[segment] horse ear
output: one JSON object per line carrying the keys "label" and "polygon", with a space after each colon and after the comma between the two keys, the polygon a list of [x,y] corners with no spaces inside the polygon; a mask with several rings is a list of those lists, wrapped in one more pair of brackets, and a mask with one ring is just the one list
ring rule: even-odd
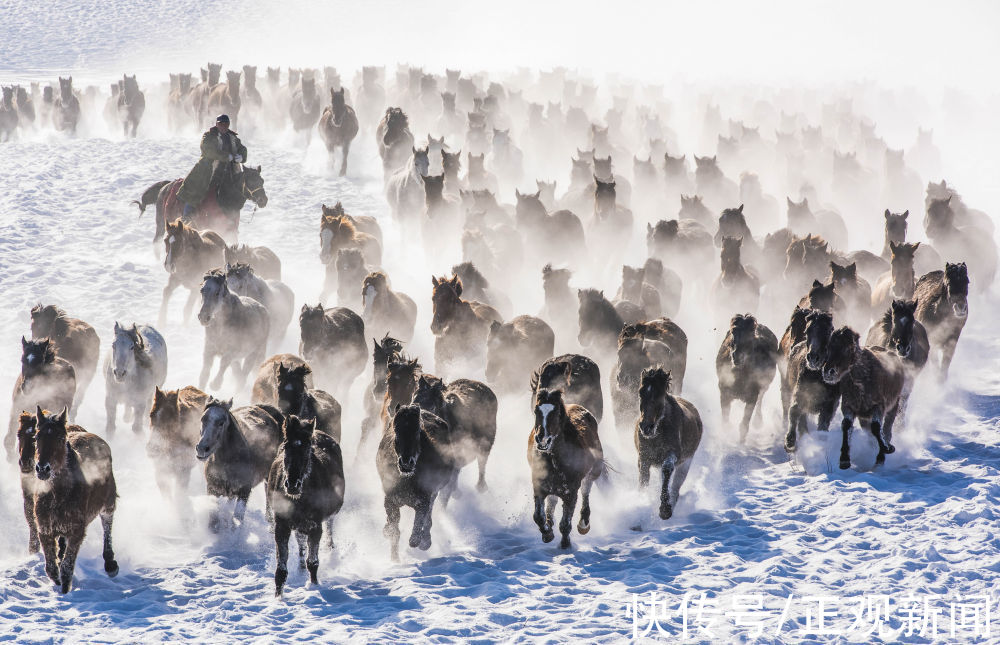
{"label": "horse ear", "polygon": [[432,284],[435,288],[436,287],[440,284],[439,283],[438,279],[434,276],[432,274]]}
{"label": "horse ear", "polygon": [[813,280],[812,286],[813,288],[822,287],[823,285],[819,280],[815,279]]}
{"label": "horse ear", "polygon": [[921,242],[917,242],[913,244],[913,251],[915,252],[919,246],[920,246]]}
{"label": "horse ear", "polygon": [[118,321],[115,321],[114,330],[116,334],[123,330],[122,329]]}
{"label": "horse ear", "polygon": [[55,420],[60,424],[65,425],[67,419],[68,411],[68,407],[64,406],[61,413],[57,416]]}
{"label": "horse ear", "polygon": [[903,219],[907,219],[909,214],[909,212],[907,209],[902,215]]}
{"label": "horse ear", "polygon": [[233,404],[233,400],[231,397],[229,400],[222,402],[222,405],[227,411],[232,409]]}
{"label": "horse ear", "polygon": [[501,329],[502,325],[499,321],[493,320],[490,326],[490,333],[495,334]]}
{"label": "horse ear", "polygon": [[741,203],[737,211],[742,214],[744,209],[744,204]]}
{"label": "horse ear", "polygon": [[40,405],[36,405],[36,417],[39,422],[44,418],[44,412]]}
{"label": "horse ear", "polygon": [[21,337],[22,349],[24,349],[27,345],[28,344],[25,336],[23,336]]}
{"label": "horse ear", "polygon": [[884,217],[888,220],[890,218],[891,214],[889,209],[886,209],[884,213]]}
{"label": "horse ear", "polygon": [[786,196],[787,207],[788,206],[790,207],[794,205],[794,202],[790,199],[791,198]]}

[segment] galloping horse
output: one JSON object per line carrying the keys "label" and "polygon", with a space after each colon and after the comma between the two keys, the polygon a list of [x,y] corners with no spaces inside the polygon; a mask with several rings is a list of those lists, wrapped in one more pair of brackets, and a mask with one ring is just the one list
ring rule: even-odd
{"label": "galloping horse", "polygon": [[[212,230],[220,234],[228,244],[237,243],[237,237],[240,211],[249,199],[258,208],[265,208],[268,202],[260,167],[232,164],[228,172],[223,173],[223,180],[217,185],[211,186],[193,216],[183,219],[191,226],[199,230]],[[183,217],[184,205],[176,196],[183,178],[170,181],[159,181],[146,190],[139,200],[132,201],[140,207],[140,214],[149,205],[156,204],[156,230],[153,242],[159,241],[163,236],[167,222],[173,222]]]}

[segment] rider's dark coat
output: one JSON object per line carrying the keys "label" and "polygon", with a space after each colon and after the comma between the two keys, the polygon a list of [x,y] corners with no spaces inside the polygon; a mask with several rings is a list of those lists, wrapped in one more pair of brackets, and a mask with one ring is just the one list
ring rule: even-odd
{"label": "rider's dark coat", "polygon": [[231,130],[224,134],[214,126],[203,134],[200,145],[201,157],[185,178],[177,194],[178,199],[185,203],[197,206],[202,200],[211,185],[219,180],[221,172],[227,168],[230,155],[240,155],[245,163],[247,158],[247,149],[241,142],[236,132]]}

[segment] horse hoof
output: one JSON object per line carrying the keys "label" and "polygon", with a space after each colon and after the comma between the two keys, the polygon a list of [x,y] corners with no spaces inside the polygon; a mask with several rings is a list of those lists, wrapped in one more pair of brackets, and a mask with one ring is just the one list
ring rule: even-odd
{"label": "horse hoof", "polygon": [[563,536],[560,542],[560,549],[566,550],[571,547],[571,542],[568,536]]}
{"label": "horse hoof", "polygon": [[542,539],[544,543],[548,543],[554,540],[554,532],[550,531],[542,531]]}
{"label": "horse hoof", "polygon": [[659,515],[660,519],[665,520],[669,520],[672,516],[672,506],[668,504],[669,505],[662,505],[659,510]]}
{"label": "horse hoof", "polygon": [[839,468],[843,470],[849,469],[851,464],[849,459],[841,459],[839,462]]}
{"label": "horse hoof", "polygon": [[488,491],[488,487],[485,481],[478,482],[476,488],[478,493],[484,493]]}
{"label": "horse hoof", "polygon": [[432,542],[429,536],[424,540],[422,540],[418,546],[419,550],[426,551],[432,546]]}
{"label": "horse hoof", "polygon": [[105,561],[105,570],[108,576],[112,578],[116,577],[119,572],[119,566],[116,560]]}
{"label": "horse hoof", "polygon": [[420,537],[415,535],[414,535],[409,538],[409,546],[412,548],[417,548],[421,543]]}
{"label": "horse hoof", "polygon": [[878,467],[878,465],[884,465],[885,463],[885,456],[883,453],[882,455],[877,455],[875,463]]}
{"label": "horse hoof", "polygon": [[884,452],[886,453],[884,454],[893,454],[896,450],[896,448],[890,443],[886,443]]}
{"label": "horse hoof", "polygon": [[784,448],[787,453],[794,453],[796,450],[796,441],[793,437],[792,439],[786,438],[784,445]]}
{"label": "horse hoof", "polygon": [[72,583],[72,579],[62,582],[60,588],[62,594],[67,594],[71,589]]}
{"label": "horse hoof", "polygon": [[590,530],[590,524],[582,521],[579,522],[577,527],[578,533],[582,535],[586,535]]}

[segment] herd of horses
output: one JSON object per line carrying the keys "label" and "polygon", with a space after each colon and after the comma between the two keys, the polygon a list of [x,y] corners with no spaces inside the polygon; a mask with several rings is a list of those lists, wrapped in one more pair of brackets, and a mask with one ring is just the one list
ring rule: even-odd
{"label": "herd of horses", "polygon": [[[395,288],[383,262],[387,243],[379,219],[350,213],[341,202],[321,206],[317,271],[325,273],[319,304],[300,306],[298,352],[270,355],[293,324],[296,295],[282,279],[282,261],[270,248],[241,245],[161,204],[165,181],[149,187],[139,205],[158,204],[156,242],[162,241],[166,274],[159,324],[177,287],[188,289],[184,322],[195,308],[205,334],[199,384],[167,389],[167,343],[151,324],[117,324],[104,363],[107,421],[103,439],[72,423],[101,355],[95,329],[50,303],[31,309],[31,340],[25,337],[5,448],[19,463],[31,552],[43,551],[48,576],[66,592],[87,524],[100,514],[105,534],[105,570],[117,573],[110,533],[117,495],[110,450],[119,405],[124,405],[136,436],[149,429],[147,448],[163,496],[185,497],[193,466],[202,461],[208,494],[236,501],[233,515],[214,509],[209,526],[217,532],[242,522],[251,491],[263,481],[277,552],[275,592],[280,595],[287,578],[289,536],[296,531],[300,563],[316,583],[320,541],[344,503],[347,479],[342,451],[344,408],[363,410],[359,455],[378,436],[374,461],[384,491],[385,529],[393,559],[399,558],[400,507],[415,509],[409,547],[429,549],[434,511],[460,493],[459,472],[475,463],[478,491],[487,489],[486,464],[501,428],[499,398],[529,390],[532,422],[526,445],[537,525],[544,543],[555,539],[555,508],[561,500],[560,546],[568,549],[578,503],[578,534],[591,530],[591,490],[611,469],[601,445],[605,392],[610,395],[614,427],[634,437],[639,487],[648,486],[652,468],[661,472],[658,517],[669,520],[705,431],[700,412],[684,398],[689,336],[674,320],[685,301],[703,307],[698,319],[724,331],[715,361],[723,423],[728,424],[732,403],[743,403],[738,440],[745,441],[768,387],[777,379],[784,422],[780,443],[793,454],[812,416],[819,431],[827,431],[839,406],[842,414],[840,468],[851,467],[850,437],[855,421],[874,438],[882,465],[904,423],[909,396],[926,366],[943,381],[968,315],[969,285],[987,289],[997,268],[992,222],[944,182],[926,185],[924,242],[908,241],[908,212],[884,211],[884,248],[853,250],[844,217],[809,183],[787,201],[787,225],[780,227],[779,204],[750,172],[733,181],[724,168],[787,156],[788,177],[819,168],[832,155],[832,194],[875,196],[912,200],[912,173],[850,108],[831,108],[836,138],[801,115],[782,112],[775,142],[743,122],[730,122],[730,137],[718,135],[717,155],[696,158],[693,173],[678,153],[657,98],[618,87],[602,116],[596,86],[560,70],[501,82],[448,70],[443,77],[403,66],[390,93],[383,87],[380,68],[363,68],[354,108],[333,67],[323,75],[332,103],[321,115],[317,72],[290,70],[287,86],[271,68],[259,92],[253,66],[226,75],[212,63],[196,86],[187,74],[171,75],[170,114],[176,121],[226,110],[234,121],[284,113],[298,130],[317,125],[330,150],[341,147],[344,174],[351,140],[361,131],[374,138],[381,158],[387,202],[398,230],[457,262],[448,276],[431,276],[431,302],[419,302]],[[569,187],[558,197],[555,182],[538,179],[534,191],[521,192],[532,158],[571,159]],[[621,272],[621,286],[613,299],[597,288],[570,288],[572,278],[591,265]],[[406,350],[416,335],[417,309],[430,306],[434,374]],[[534,282],[545,295],[539,316],[517,312],[517,291]],[[886,164],[881,175],[836,143],[845,139]],[[241,408],[204,390],[242,392],[252,378],[251,402]],[[646,259],[627,265],[630,241],[646,232]],[[780,338],[766,323],[770,310],[789,317]],[[361,401],[351,398],[352,385],[371,367]],[[120,95],[135,106],[134,77],[126,77]],[[721,127],[718,109],[708,105],[705,120]],[[673,203],[681,206],[676,218],[660,218]],[[425,141],[413,136],[413,122],[429,133]]]}

